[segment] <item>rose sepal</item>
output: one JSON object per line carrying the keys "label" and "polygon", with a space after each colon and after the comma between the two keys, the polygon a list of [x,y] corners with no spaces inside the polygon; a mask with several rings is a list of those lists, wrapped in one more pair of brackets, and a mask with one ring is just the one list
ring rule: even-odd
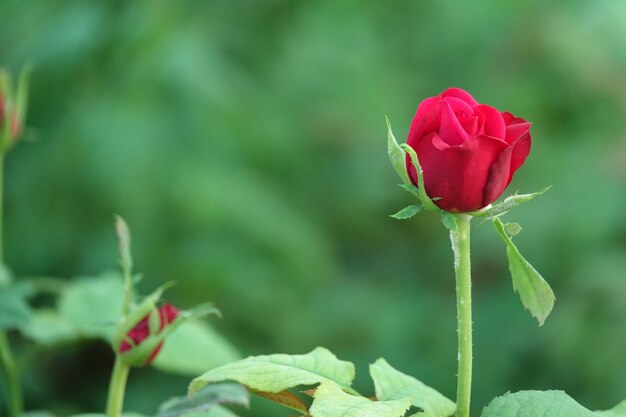
{"label": "rose sepal", "polygon": [[120,352],[120,356],[125,364],[135,367],[149,365],[151,357],[154,358],[155,352],[173,331],[177,329],[184,322],[204,316],[214,314],[221,318],[221,313],[212,303],[206,303],[195,307],[189,310],[179,311],[176,317],[173,321],[161,328],[161,321],[158,310],[155,308],[150,311],[148,320],[150,332],[149,336],[137,344],[124,333],[123,340],[130,344],[131,348],[124,352]]}
{"label": "rose sepal", "polygon": [[424,206],[421,204],[416,204],[414,205],[410,205],[393,214],[389,216],[395,219],[402,220],[409,219],[424,210]]}
{"label": "rose sepal", "polygon": [[3,100],[3,115],[0,116],[5,120],[0,120],[0,152],[6,153],[16,144],[23,129],[28,101],[28,91],[30,76],[32,69],[31,64],[26,64],[20,73],[15,90],[14,91],[12,80],[8,70],[4,68],[0,68],[0,99]]}
{"label": "rose sepal", "polygon": [[433,201],[430,196],[426,193],[424,184],[423,175],[423,171],[419,163],[419,160],[415,151],[412,147],[405,143],[400,145],[401,149],[405,151],[409,156],[412,164],[416,170],[418,178],[418,190],[420,199],[426,210],[440,212],[442,211]]}
{"label": "rose sepal", "polygon": [[527,194],[514,194],[505,198],[502,202],[487,206],[479,210],[466,213],[475,217],[482,217],[488,220],[493,220],[507,213],[513,209],[532,200],[548,191],[553,186],[548,186],[536,192]]}
{"label": "rose sepal", "polygon": [[404,184],[412,185],[405,167],[405,154],[404,152],[398,143],[392,131],[391,124],[389,119],[386,115],[385,117],[388,133],[388,152],[389,158],[395,170],[402,180]]}
{"label": "rose sepal", "polygon": [[168,282],[158,288],[149,295],[145,297],[141,303],[131,310],[127,317],[124,318],[120,324],[112,340],[113,347],[116,352],[122,341],[126,338],[126,334],[132,329],[147,315],[152,314],[157,308],[156,306],[166,289],[175,284],[172,282]]}

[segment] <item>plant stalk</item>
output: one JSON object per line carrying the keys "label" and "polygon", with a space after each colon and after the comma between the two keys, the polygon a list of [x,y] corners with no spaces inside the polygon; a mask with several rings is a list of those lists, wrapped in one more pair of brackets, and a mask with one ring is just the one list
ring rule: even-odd
{"label": "plant stalk", "polygon": [[23,412],[23,404],[21,387],[19,383],[18,372],[15,360],[9,345],[5,332],[0,332],[0,359],[2,363],[2,375],[4,379],[8,412],[11,417],[20,417]]}
{"label": "plant stalk", "polygon": [[470,249],[470,226],[471,216],[463,214],[455,215],[457,227],[457,231],[451,231],[450,235],[454,256],[454,262],[456,281],[457,316],[458,334],[458,362],[457,385],[457,396],[456,400],[457,408],[456,417],[468,417],[470,409],[472,370],[472,327],[471,294],[471,272]]}
{"label": "plant stalk", "polygon": [[[16,362],[10,347],[6,333],[0,330],[0,363],[5,387],[7,408],[8,412],[11,417],[21,417],[23,410],[23,399]],[[0,150],[0,268],[4,269],[3,244],[3,200],[4,170],[4,162],[5,154]]]}
{"label": "plant stalk", "polygon": [[122,413],[125,390],[130,367],[124,363],[119,355],[116,355],[116,357],[112,373],[109,387],[106,411],[106,417],[120,417]]}

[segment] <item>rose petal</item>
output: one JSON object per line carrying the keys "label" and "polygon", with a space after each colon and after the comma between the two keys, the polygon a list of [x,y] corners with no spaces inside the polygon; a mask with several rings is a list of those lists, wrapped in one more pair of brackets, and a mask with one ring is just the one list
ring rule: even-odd
{"label": "rose petal", "polygon": [[472,107],[478,105],[478,103],[469,93],[462,89],[453,87],[446,90],[440,95],[441,98],[450,97],[455,97],[461,99]]}
{"label": "rose petal", "polygon": [[506,126],[508,126],[512,124],[525,123],[527,122],[523,118],[517,117],[510,113],[505,111],[506,112],[501,112],[504,121]]}
{"label": "rose petal", "polygon": [[407,143],[412,141],[415,142],[428,134],[436,131],[439,124],[439,117],[440,113],[439,106],[440,99],[437,97],[432,97],[422,101],[419,106],[413,119],[409,132]]}
{"label": "rose petal", "polygon": [[495,137],[501,139],[505,139],[505,122],[500,112],[496,109],[490,106],[483,104],[481,104],[474,107],[474,111],[478,113],[482,113],[485,117],[484,122],[484,134],[490,136]]}
{"label": "rose petal", "polygon": [[454,97],[445,97],[440,100],[449,104],[453,112],[458,115],[461,114],[474,115],[473,107],[468,104],[464,101],[458,98]]}
{"label": "rose petal", "polygon": [[501,154],[491,167],[488,179],[485,188],[483,206],[490,204],[499,198],[511,181],[515,172],[523,163],[530,152],[531,142],[530,132],[527,128],[524,133],[512,142],[508,148]]}
{"label": "rose petal", "polygon": [[[475,136],[461,145],[441,149],[441,138],[437,138],[437,134],[431,134],[417,144],[416,151],[424,173],[424,182],[427,193],[432,198],[441,197],[434,203],[444,210],[455,212],[463,212],[477,210],[483,207],[484,191],[489,175],[491,167],[501,154],[509,145],[502,140],[484,135]],[[416,170],[409,166],[409,171],[412,181],[417,182]]]}
{"label": "rose petal", "polygon": [[470,137],[465,130],[459,121],[456,115],[447,101],[443,100],[440,103],[440,122],[438,134],[444,142],[450,145],[459,145],[469,140]]}
{"label": "rose petal", "polygon": [[525,133],[528,132],[532,123],[524,122],[522,123],[512,124],[506,127],[506,132],[505,139],[508,143],[512,143]]}

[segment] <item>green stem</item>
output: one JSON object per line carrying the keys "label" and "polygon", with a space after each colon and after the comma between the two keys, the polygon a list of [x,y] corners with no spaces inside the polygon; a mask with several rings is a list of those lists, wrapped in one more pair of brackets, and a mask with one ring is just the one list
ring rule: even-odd
{"label": "green stem", "polygon": [[0,267],[3,267],[4,258],[3,255],[3,201],[3,196],[4,188],[3,190],[4,182],[4,160],[5,156],[2,150],[0,150]]}
{"label": "green stem", "polygon": [[[8,341],[6,333],[0,330],[0,360],[5,387],[8,411],[11,417],[20,417],[23,412],[23,399],[15,360]],[[3,188],[4,180],[3,176],[4,172],[4,154],[0,149],[0,268],[4,268],[3,247]]]}
{"label": "green stem", "polygon": [[126,385],[130,367],[124,363],[119,355],[117,354],[113,369],[110,382],[108,396],[106,412],[106,417],[120,417],[122,413],[123,404]]}
{"label": "green stem", "polygon": [[450,233],[451,240],[454,253],[454,263],[456,279],[457,312],[458,334],[458,362],[457,385],[457,408],[456,417],[468,417],[470,408],[472,369],[472,337],[471,282],[470,241],[470,224],[471,216],[459,214],[455,215],[457,230]]}
{"label": "green stem", "polygon": [[0,357],[2,364],[2,373],[4,378],[8,412],[11,417],[20,417],[23,412],[23,405],[22,394],[18,376],[17,367],[5,333],[0,331]]}

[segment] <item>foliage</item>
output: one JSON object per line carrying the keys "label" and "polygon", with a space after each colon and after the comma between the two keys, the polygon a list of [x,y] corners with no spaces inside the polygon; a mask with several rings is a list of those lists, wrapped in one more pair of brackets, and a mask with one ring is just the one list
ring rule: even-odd
{"label": "foliage", "polygon": [[[194,379],[189,386],[189,394],[192,399],[199,391],[217,386],[208,384],[229,380],[233,380],[243,384],[253,393],[306,416],[319,417],[363,417],[374,416],[387,417],[403,417],[412,405],[417,408],[418,414],[425,417],[448,417],[454,414],[455,404],[438,392],[412,377],[395,370],[383,358],[370,365],[370,374],[375,386],[376,395],[373,399],[364,397],[351,387],[355,376],[354,365],[350,362],[340,360],[327,349],[319,347],[308,353],[301,355],[293,355],[279,354],[250,357],[213,369]],[[293,392],[294,388],[314,385],[314,389],[302,392],[312,395],[313,401],[310,407]]]}
{"label": "foliage", "polygon": [[[146,274],[139,289],[150,289],[171,278],[185,283],[168,291],[169,300],[183,306],[214,299],[225,315],[224,322],[211,323],[247,354],[276,351],[306,351],[320,343],[360,363],[383,354],[401,369],[418,374],[449,396],[454,392],[454,314],[448,241],[430,213],[404,224],[385,216],[408,204],[410,196],[390,188],[394,174],[381,150],[382,115],[389,114],[400,140],[404,137],[418,100],[451,85],[465,86],[486,102],[503,105],[533,121],[534,151],[510,190],[538,190],[549,182],[555,187],[531,205],[512,212],[511,220],[533,227],[516,237],[515,243],[551,283],[560,303],[544,326],[538,329],[521,306],[514,307],[501,243],[494,240],[491,225],[475,222],[474,244],[476,348],[474,415],[504,388],[560,387],[593,410],[623,399],[626,337],[625,224],[623,119],[626,51],[623,47],[626,5],[619,1],[437,2],[294,2],[283,0],[264,2],[123,2],[7,0],[0,2],[0,49],[3,61],[17,71],[29,57],[35,61],[25,142],[6,162],[6,261],[17,275],[95,276],[113,267],[114,241],[110,225],[111,213],[123,213],[141,240],[135,247],[135,261]],[[71,360],[61,351],[35,355],[23,378],[33,407],[82,412],[102,406],[111,356],[97,344],[82,344]],[[149,415],[175,385],[182,391],[187,380],[143,370],[131,377],[132,409]],[[102,364],[88,374],[66,372],[87,363]],[[44,293],[30,302],[52,309]],[[354,387],[367,387],[367,379],[359,372]],[[261,403],[249,415],[270,415]],[[26,353],[29,344],[17,342],[17,353]]]}

